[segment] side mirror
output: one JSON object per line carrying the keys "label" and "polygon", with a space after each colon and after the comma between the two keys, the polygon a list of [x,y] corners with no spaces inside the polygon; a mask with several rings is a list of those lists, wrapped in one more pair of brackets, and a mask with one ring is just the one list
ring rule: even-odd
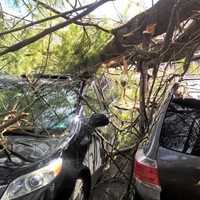
{"label": "side mirror", "polygon": [[89,121],[89,125],[95,128],[98,127],[100,127],[105,126],[109,124],[109,120],[106,115],[97,113],[95,114],[94,114],[90,117]]}

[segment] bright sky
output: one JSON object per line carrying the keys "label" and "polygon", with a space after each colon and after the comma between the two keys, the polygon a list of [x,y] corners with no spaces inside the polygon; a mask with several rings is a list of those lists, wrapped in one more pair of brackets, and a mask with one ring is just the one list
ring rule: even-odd
{"label": "bright sky", "polygon": [[144,4],[142,1],[144,0],[117,0],[115,1],[109,2],[103,5],[94,11],[95,15],[102,17],[110,18],[119,21],[125,21],[129,18],[132,17],[140,12],[142,12],[144,9]]}
{"label": "bright sky", "polygon": [[[124,22],[126,21],[140,12],[147,8],[151,7],[152,1],[153,0],[117,0],[110,2],[106,3],[99,8],[95,10],[92,14],[96,15],[98,17],[104,17],[118,21]],[[19,14],[19,10],[14,9],[14,6],[9,3],[9,1],[12,2],[12,0],[0,0],[1,4],[2,4],[3,10],[7,12],[18,16],[23,14],[23,8]],[[94,0],[87,0],[88,3],[89,2],[94,2]],[[80,1],[85,2],[86,0],[81,0]],[[154,2],[158,1],[159,0],[154,0]],[[42,1],[45,2],[44,0]]]}

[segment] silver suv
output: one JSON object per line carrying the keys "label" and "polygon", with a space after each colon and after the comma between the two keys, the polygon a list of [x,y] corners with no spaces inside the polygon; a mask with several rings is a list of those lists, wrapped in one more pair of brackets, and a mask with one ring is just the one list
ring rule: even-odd
{"label": "silver suv", "polygon": [[161,106],[157,116],[155,118],[150,132],[150,136],[148,144],[139,147],[136,154],[135,158],[134,177],[136,181],[136,197],[146,200],[163,200],[167,199],[184,200],[196,200],[200,199],[200,77],[186,77],[172,88]]}

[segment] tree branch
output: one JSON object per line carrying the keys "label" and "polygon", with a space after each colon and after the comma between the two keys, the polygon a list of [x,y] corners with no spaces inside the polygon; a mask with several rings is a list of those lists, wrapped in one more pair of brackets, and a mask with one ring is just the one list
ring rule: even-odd
{"label": "tree branch", "polygon": [[[91,26],[101,30],[108,33],[111,33],[111,30],[108,30],[102,27],[97,24],[92,23],[88,23],[79,21],[75,21],[74,24],[81,26]],[[49,10],[58,15],[62,14],[61,13],[61,12],[44,3],[40,1],[36,0],[32,0],[36,2],[40,5],[48,10]],[[63,16],[59,16],[67,20],[70,20],[68,19],[70,18],[65,15],[61,15]]]}
{"label": "tree branch", "polygon": [[107,2],[112,0],[101,0],[97,2],[96,2],[89,6],[86,10],[74,17],[64,22],[58,24],[49,28],[48,28],[41,32],[29,38],[19,42],[11,46],[4,50],[5,51],[0,52],[0,56],[7,54],[7,53],[16,51],[36,41],[37,41],[42,38],[49,34],[54,32],[60,29],[65,27],[70,24],[85,16],[94,10],[98,7]]}
{"label": "tree branch", "polygon": [[[46,22],[47,21],[55,19],[59,17],[66,17],[66,15],[71,14],[77,11],[83,10],[93,5],[94,4],[91,4],[81,7],[68,11],[61,13],[58,14],[50,17],[48,17],[44,19],[29,23],[23,26],[19,27],[16,28],[11,30],[5,31],[0,33],[0,37],[7,34],[22,30],[29,27],[42,23]],[[69,17],[68,20],[70,19]]]}

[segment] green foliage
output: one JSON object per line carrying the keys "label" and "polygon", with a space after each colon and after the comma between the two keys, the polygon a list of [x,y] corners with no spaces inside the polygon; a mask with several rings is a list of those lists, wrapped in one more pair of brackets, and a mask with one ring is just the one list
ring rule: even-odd
{"label": "green foliage", "polygon": [[84,29],[80,27],[71,24],[70,28],[62,32],[58,32],[61,40],[60,44],[56,46],[55,51],[55,56],[57,57],[58,61],[57,65],[60,69],[62,72],[67,73],[75,72],[83,69],[84,71],[88,66],[90,67],[94,67],[93,64],[98,62],[100,50],[105,46],[110,36],[107,34],[94,28],[90,28]]}
{"label": "green foliage", "polygon": [[[71,26],[50,35],[14,53],[7,54],[2,58],[0,67],[6,65],[3,71],[14,74],[21,74],[33,72],[60,73],[73,73],[74,71],[78,71],[88,66],[93,67],[92,64],[97,62],[98,57],[98,53],[100,50],[106,43],[110,36],[101,31],[97,30],[93,28],[84,29],[75,25],[71,25]],[[14,38],[10,35],[9,35],[0,40],[0,44],[8,46],[18,41]],[[28,30],[21,34],[21,39],[24,39],[33,35],[38,31],[34,30]],[[15,36],[20,38],[20,32]]]}
{"label": "green foliage", "polygon": [[[14,74],[21,74],[33,72],[54,73],[72,73],[89,68],[93,68],[93,63],[97,63],[99,59],[99,52],[106,44],[110,36],[110,35],[93,27],[82,27],[73,24],[69,26],[45,37],[32,44],[27,46],[16,52],[7,54],[0,57],[0,68],[4,72]],[[31,37],[48,28],[63,21],[62,17],[54,20],[47,21],[37,25],[9,34],[0,37],[0,49],[1,51],[12,45]],[[25,0],[22,2],[18,0],[9,0],[5,3],[16,11],[21,11],[25,15],[30,12],[30,13],[26,19],[29,20],[36,21],[56,14],[52,12],[30,0]],[[0,17],[0,32],[8,31],[14,28],[21,27],[28,23],[28,22],[22,20],[6,18],[4,20]],[[70,10],[70,5],[62,0],[48,0],[44,2],[53,7],[61,8],[60,7],[68,4]],[[101,22],[105,24],[107,22]]]}

